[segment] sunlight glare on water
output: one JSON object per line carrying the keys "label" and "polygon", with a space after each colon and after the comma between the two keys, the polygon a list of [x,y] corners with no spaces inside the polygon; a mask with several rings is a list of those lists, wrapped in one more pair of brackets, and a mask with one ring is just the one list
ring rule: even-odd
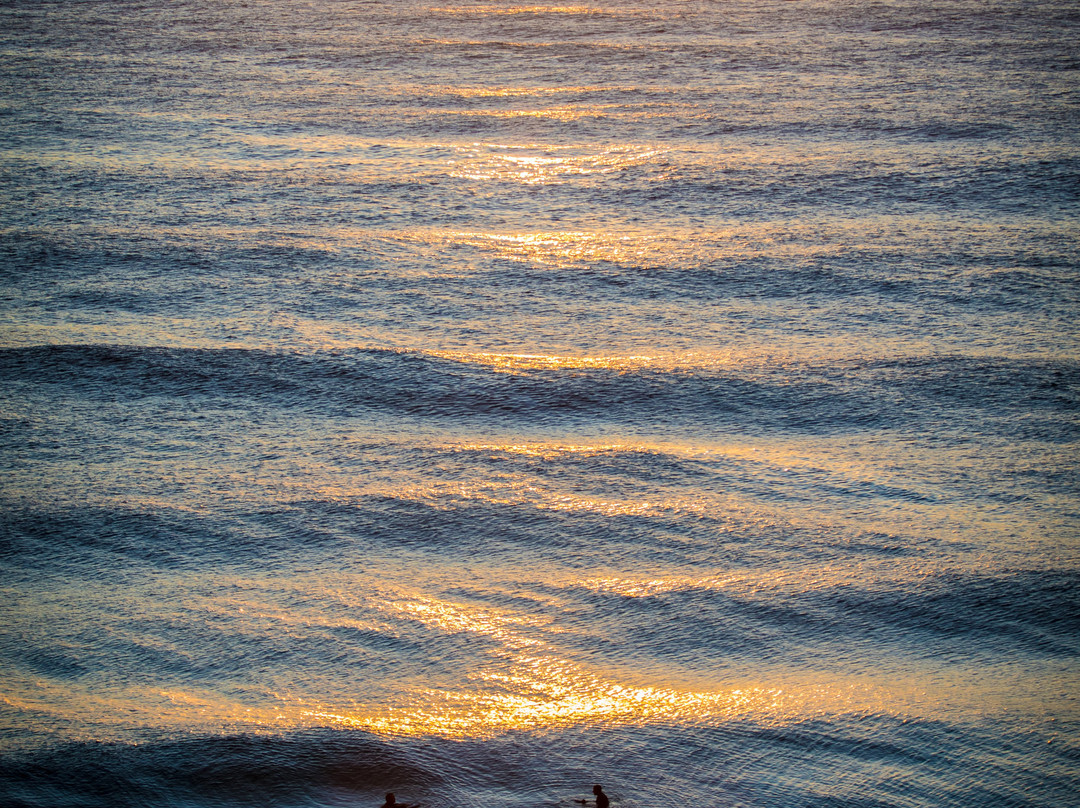
{"label": "sunlight glare on water", "polygon": [[603,782],[616,808],[698,805],[731,808],[1070,808],[1075,801],[1078,707],[1080,312],[1075,4],[930,0],[873,3],[802,0],[545,5],[478,3],[101,0],[0,6],[0,776],[0,804],[90,808],[377,805],[388,791],[431,808],[559,808]]}

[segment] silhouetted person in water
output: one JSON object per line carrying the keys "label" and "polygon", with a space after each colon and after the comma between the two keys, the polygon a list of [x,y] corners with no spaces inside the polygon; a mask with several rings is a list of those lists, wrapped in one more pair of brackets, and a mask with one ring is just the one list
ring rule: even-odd
{"label": "silhouetted person in water", "polygon": [[593,792],[596,798],[596,804],[597,808],[609,808],[609,800],[607,796],[603,791],[600,785],[594,785]]}
{"label": "silhouetted person in water", "polygon": [[[609,800],[607,795],[603,791],[601,785],[594,785],[592,790],[595,797],[595,802],[596,808],[609,808]],[[582,799],[574,801],[583,804],[589,804],[589,800]]]}
{"label": "silhouetted person in water", "polygon": [[385,799],[386,800],[382,808],[419,808],[418,804],[413,805],[397,802],[394,793],[387,793]]}

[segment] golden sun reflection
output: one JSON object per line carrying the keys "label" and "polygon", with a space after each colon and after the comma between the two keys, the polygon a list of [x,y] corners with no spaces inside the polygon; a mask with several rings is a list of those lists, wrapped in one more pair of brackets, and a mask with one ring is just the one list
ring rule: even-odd
{"label": "golden sun reflection", "polygon": [[582,457],[591,457],[609,453],[630,451],[641,452],[652,451],[649,447],[642,445],[616,444],[590,444],[544,443],[507,444],[491,443],[463,443],[448,445],[446,449],[466,451],[486,451],[543,458],[549,460],[568,455],[576,455]]}
{"label": "golden sun reflection", "polygon": [[[209,732],[277,732],[304,727],[337,727],[393,736],[476,738],[507,732],[596,725],[643,726],[668,722],[682,726],[714,726],[733,721],[750,721],[764,727],[842,715],[973,715],[1010,708],[1026,695],[990,692],[965,668],[943,684],[938,670],[916,670],[887,681],[841,672],[785,668],[783,663],[728,678],[708,680],[675,672],[679,685],[672,685],[669,674],[628,669],[573,648],[576,633],[560,625],[558,614],[452,601],[392,586],[376,587],[356,599],[343,592],[343,602],[374,610],[366,623],[380,634],[408,636],[410,625],[465,640],[471,650],[451,682],[421,673],[395,680],[391,693],[375,687],[366,702],[355,688],[364,688],[362,667],[353,683],[308,676],[302,680],[285,677],[243,692],[160,683],[77,684],[50,682],[39,677],[9,680],[0,703],[37,721],[79,723],[88,737],[112,738],[126,726],[143,725]],[[696,580],[685,577],[625,579],[605,577],[560,582],[631,597],[644,597],[684,587],[728,588],[744,593],[769,585],[767,573],[747,573]],[[242,601],[256,631],[276,623],[275,632],[297,621],[330,627],[316,615],[297,616],[288,608],[259,608],[256,602]],[[787,583],[803,585],[816,574],[804,572]]]}
{"label": "golden sun reflection", "polygon": [[603,92],[613,89],[612,87],[598,86],[563,86],[555,87],[531,86],[523,87],[448,87],[444,92],[464,98],[478,98],[533,97],[566,94],[581,94]]}
{"label": "golden sun reflection", "polygon": [[763,688],[734,689],[726,692],[708,694],[679,692],[654,688],[631,688],[608,683],[592,689],[578,691],[572,686],[554,687],[535,695],[449,693],[424,708],[395,710],[364,716],[311,711],[306,715],[347,727],[364,729],[382,734],[456,736],[476,737],[503,731],[549,728],[581,723],[620,723],[675,722],[686,724],[784,711],[785,694],[779,690]]}
{"label": "golden sun reflection", "polygon": [[[592,147],[512,146],[497,144],[478,143],[456,148],[458,155],[451,163],[450,175],[462,179],[514,181],[524,184],[557,184],[578,176],[610,174],[653,162],[662,151],[648,147],[614,146],[597,150]],[[521,117],[547,118],[562,121],[606,115],[615,105],[557,106],[534,109],[490,110],[462,110],[457,114],[508,118]],[[498,91],[493,90],[488,94],[502,92],[516,96],[515,90]],[[627,111],[623,114],[647,114],[643,112]]]}
{"label": "golden sun reflection", "polygon": [[445,113],[473,117],[489,117],[510,119],[515,118],[538,118],[566,122],[592,117],[601,117],[607,114],[608,110],[618,108],[617,104],[580,106],[576,105],[535,109],[501,110],[469,110],[449,111]]}
{"label": "golden sun reflection", "polygon": [[[776,234],[757,227],[699,229],[687,228],[660,234],[622,225],[601,230],[461,231],[420,228],[385,232],[380,238],[433,252],[467,247],[506,260],[559,269],[594,269],[601,263],[614,270],[651,270],[668,273],[674,265],[706,273],[713,271],[717,262],[763,258],[802,261],[841,255],[847,250],[863,248],[858,242],[825,244],[814,242],[814,236],[790,232],[786,239],[777,239]],[[509,153],[484,151],[498,147],[477,146],[478,154],[464,148],[451,162],[454,176],[481,179],[505,180],[527,184],[561,183],[574,174],[601,173],[625,169],[647,155],[615,150],[601,155],[573,156],[552,154],[538,148]],[[361,231],[341,231],[338,235],[346,241],[358,242],[368,238]]]}
{"label": "golden sun reflection", "polygon": [[604,13],[604,8],[585,6],[523,6],[497,7],[474,5],[462,6],[432,7],[428,10],[433,13],[454,14],[476,14],[504,16],[538,14],[568,14],[575,15]]}
{"label": "golden sun reflection", "polygon": [[662,722],[707,723],[746,717],[765,722],[787,720],[810,713],[864,709],[869,702],[881,699],[854,685],[819,684],[799,691],[751,683],[700,691],[620,683],[555,654],[542,639],[527,634],[531,629],[553,630],[548,620],[443,602],[417,596],[384,602],[383,609],[447,632],[476,634],[494,639],[491,668],[472,674],[473,688],[454,692],[418,688],[404,705],[338,710],[315,704],[297,704],[305,720],[393,735],[482,736],[502,731],[545,728],[585,723],[641,724]]}
{"label": "golden sun reflection", "polygon": [[634,356],[567,356],[532,354],[511,354],[476,352],[442,351],[428,351],[428,355],[459,362],[482,365],[496,372],[509,373],[534,370],[585,370],[604,369],[622,372],[631,372],[654,366],[666,366],[671,361],[686,362],[690,357],[684,354],[680,357]]}

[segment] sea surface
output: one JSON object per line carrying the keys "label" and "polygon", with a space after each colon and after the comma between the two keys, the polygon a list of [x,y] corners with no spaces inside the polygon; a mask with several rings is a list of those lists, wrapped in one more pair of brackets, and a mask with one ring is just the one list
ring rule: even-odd
{"label": "sea surface", "polygon": [[387,791],[426,808],[570,808],[600,782],[617,808],[1075,808],[1080,795],[1080,7],[1072,0],[720,0],[546,5],[339,0],[14,0],[0,6],[0,804],[14,808],[378,807]]}

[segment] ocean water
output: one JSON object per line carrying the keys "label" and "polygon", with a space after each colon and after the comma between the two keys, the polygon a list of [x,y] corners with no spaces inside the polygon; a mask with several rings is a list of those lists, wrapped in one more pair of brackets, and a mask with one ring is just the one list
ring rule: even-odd
{"label": "ocean water", "polygon": [[341,0],[19,0],[0,7],[0,802],[5,806],[379,806],[386,791],[429,808],[568,808],[602,782],[615,807],[1066,808],[1080,800],[1080,9],[1070,0],[799,0],[544,5]]}

